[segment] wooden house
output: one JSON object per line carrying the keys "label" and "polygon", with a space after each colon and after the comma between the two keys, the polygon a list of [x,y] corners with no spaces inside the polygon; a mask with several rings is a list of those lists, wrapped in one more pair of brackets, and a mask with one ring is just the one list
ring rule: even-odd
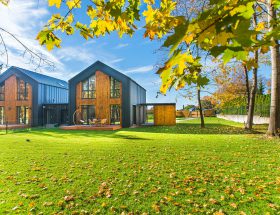
{"label": "wooden house", "polygon": [[[0,124],[19,125],[17,124],[32,126],[41,126],[48,123],[54,123],[62,124],[67,122],[68,108],[68,83],[64,81],[34,72],[17,67],[11,67],[0,75]],[[49,109],[50,105],[55,108]]]}

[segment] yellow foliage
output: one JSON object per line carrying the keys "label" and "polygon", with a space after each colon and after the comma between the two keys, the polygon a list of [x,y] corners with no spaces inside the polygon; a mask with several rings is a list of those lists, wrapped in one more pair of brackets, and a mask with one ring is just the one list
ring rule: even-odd
{"label": "yellow foliage", "polygon": [[49,0],[49,6],[54,6],[54,5],[58,8],[60,8],[62,0]]}
{"label": "yellow foliage", "polygon": [[265,22],[262,22],[258,23],[258,24],[255,29],[257,31],[261,31],[265,29],[265,24],[266,26]]}

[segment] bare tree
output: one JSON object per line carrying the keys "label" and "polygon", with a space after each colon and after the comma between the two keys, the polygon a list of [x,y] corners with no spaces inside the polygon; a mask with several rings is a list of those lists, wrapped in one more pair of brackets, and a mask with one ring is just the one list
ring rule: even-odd
{"label": "bare tree", "polygon": [[[34,65],[36,71],[43,67],[46,67],[51,70],[54,70],[55,66],[53,62],[40,52],[33,50],[29,47],[18,37],[13,33],[2,27],[0,27],[0,56],[2,56],[4,60],[1,63],[0,67],[0,71],[4,68],[6,68],[10,66],[9,61],[9,49],[5,41],[5,39],[4,34],[5,34],[13,39],[14,39],[15,43],[17,43],[19,47],[21,47],[23,51],[20,55],[24,58],[28,60],[28,63]],[[0,4],[7,6],[9,4],[10,0],[0,0]]]}

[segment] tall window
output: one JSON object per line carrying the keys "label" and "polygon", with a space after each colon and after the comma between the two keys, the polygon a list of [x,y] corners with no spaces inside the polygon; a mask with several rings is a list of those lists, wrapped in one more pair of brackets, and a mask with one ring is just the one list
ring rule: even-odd
{"label": "tall window", "polygon": [[3,126],[4,122],[4,107],[0,107],[0,124],[2,124]]}
{"label": "tall window", "polygon": [[120,124],[120,121],[121,109],[120,105],[111,105],[110,108],[111,124]]}
{"label": "tall window", "polygon": [[0,101],[4,101],[5,97],[5,85],[4,84],[0,84]]}
{"label": "tall window", "polygon": [[113,98],[120,98],[120,82],[112,77],[110,77],[110,97]]}
{"label": "tall window", "polygon": [[96,116],[95,115],[95,109],[94,105],[82,105],[82,119],[85,123],[89,124],[89,120],[93,120]]}
{"label": "tall window", "polygon": [[96,98],[96,82],[95,75],[92,76],[88,79],[82,82],[82,98],[85,99],[91,99]]}
{"label": "tall window", "polygon": [[30,109],[28,107],[24,106],[18,106],[17,109],[17,123],[20,124],[29,124],[29,111]]}
{"label": "tall window", "polygon": [[22,80],[18,79],[17,82],[17,94],[18,100],[27,100],[28,98],[28,83]]}

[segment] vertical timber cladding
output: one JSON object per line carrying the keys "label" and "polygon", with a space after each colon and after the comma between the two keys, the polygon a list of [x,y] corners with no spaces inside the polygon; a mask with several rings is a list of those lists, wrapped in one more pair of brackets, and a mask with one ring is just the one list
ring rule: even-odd
{"label": "vertical timber cladding", "polygon": [[174,105],[154,105],[154,124],[157,125],[176,125],[176,106]]}
{"label": "vertical timber cladding", "polygon": [[0,101],[0,106],[4,106],[5,121],[6,121],[10,124],[17,124],[17,106],[25,106],[29,108],[29,122],[32,122],[32,89],[31,84],[28,84],[28,98],[27,100],[23,100],[21,101],[17,99],[17,77],[14,75],[5,80],[5,94],[4,101]]}
{"label": "vertical timber cladding", "polygon": [[[110,105],[115,105],[113,104],[121,105],[122,97],[122,85],[121,83],[120,98],[110,98],[110,76],[107,75],[100,71],[96,71],[95,75],[96,77],[96,99],[82,99],[82,82],[79,82],[76,87],[76,107],[78,112],[81,113],[81,109],[82,105],[93,105],[95,106],[96,118],[101,119],[107,119],[109,124],[110,122]],[[81,114],[77,114],[77,120],[81,120]],[[120,119],[122,120],[122,110],[121,113]]]}

